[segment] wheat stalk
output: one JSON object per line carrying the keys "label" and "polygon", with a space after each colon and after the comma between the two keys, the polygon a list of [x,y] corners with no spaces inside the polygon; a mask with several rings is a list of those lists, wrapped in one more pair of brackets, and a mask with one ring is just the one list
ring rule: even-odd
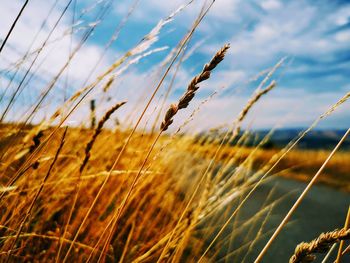
{"label": "wheat stalk", "polygon": [[253,106],[262,96],[266,94],[273,89],[276,85],[276,81],[272,81],[265,89],[261,90],[260,89],[256,91],[255,95],[251,98],[243,109],[240,113],[235,123],[235,128],[230,139],[228,140],[230,141],[234,139],[239,135],[241,128],[241,124],[242,122],[245,118],[250,110]]}
{"label": "wheat stalk", "polygon": [[[173,121],[173,117],[175,116],[179,109],[182,109],[187,107],[194,96],[199,87],[197,85],[201,82],[209,78],[212,70],[223,60],[227,51],[230,47],[230,45],[226,44],[216,53],[209,63],[205,64],[201,73],[194,77],[188,86],[187,90],[184,94],[179,100],[178,104],[171,104],[160,127],[161,132],[165,131],[169,127]],[[157,261],[158,263],[162,260],[166,253],[169,245],[181,220],[182,220],[188,207],[186,207],[177,224],[171,234]]]}
{"label": "wheat stalk", "polygon": [[317,257],[313,253],[326,253],[330,248],[333,244],[341,241],[350,239],[350,229],[346,230],[342,229],[340,230],[336,230],[329,232],[323,233],[317,238],[308,243],[302,242],[296,247],[294,255],[290,258],[289,263],[306,263],[314,261]]}
{"label": "wheat stalk", "polygon": [[180,109],[187,108],[190,102],[194,97],[196,92],[199,88],[198,84],[205,80],[209,79],[212,70],[216,68],[216,67],[224,58],[226,53],[230,46],[229,44],[226,44],[217,52],[209,63],[205,64],[204,68],[203,68],[202,72],[193,78],[188,86],[186,91],[183,95],[179,100],[177,104],[171,104],[165,115],[165,117],[160,127],[161,131],[166,131],[173,122],[173,118]]}
{"label": "wheat stalk", "polygon": [[105,123],[110,117],[113,113],[126,103],[126,101],[125,101],[118,103],[107,111],[103,117],[99,122],[90,141],[87,144],[85,148],[85,157],[79,170],[81,174],[88,161],[90,157],[90,152],[96,140],[98,135],[102,132],[102,129]]}

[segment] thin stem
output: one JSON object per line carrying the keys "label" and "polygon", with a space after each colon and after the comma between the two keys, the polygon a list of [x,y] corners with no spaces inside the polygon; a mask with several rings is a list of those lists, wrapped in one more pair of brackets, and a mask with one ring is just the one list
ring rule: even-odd
{"label": "thin stem", "polygon": [[2,50],[6,44],[6,43],[14,28],[17,22],[22,14],[22,13],[27,5],[29,1],[30,0],[26,0],[21,9],[16,18],[12,24],[10,29],[2,43],[0,49],[0,54]]}
{"label": "thin stem", "polygon": [[331,255],[334,249],[336,248],[337,244],[338,243],[334,243],[331,248],[328,252],[324,258],[321,263],[326,263]]}
{"label": "thin stem", "polygon": [[[336,263],[340,263],[341,262],[342,252],[344,245],[344,240],[341,240],[339,247],[337,256],[336,261]],[[349,228],[350,224],[350,206],[349,206],[346,219],[344,227],[345,231],[346,230]]]}
{"label": "thin stem", "polygon": [[345,249],[344,250],[343,252],[342,250],[342,256],[349,252],[350,252],[350,245]]}

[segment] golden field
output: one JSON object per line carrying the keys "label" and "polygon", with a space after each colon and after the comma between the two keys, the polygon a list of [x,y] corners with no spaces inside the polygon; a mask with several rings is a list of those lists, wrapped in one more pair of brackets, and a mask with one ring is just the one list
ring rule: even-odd
{"label": "golden field", "polygon": [[[49,79],[28,106],[22,102],[20,95],[27,87],[36,87],[35,77],[26,75],[33,72],[37,57],[49,44],[50,35],[35,52],[29,48],[23,57],[2,71],[15,74],[1,94],[0,146],[0,262],[255,262],[310,262],[327,258],[339,262],[349,260],[350,218],[349,198],[350,190],[350,152],[344,147],[350,128],[340,136],[330,150],[298,149],[298,143],[312,131],[320,122],[336,112],[350,97],[350,91],[344,94],[292,140],[282,147],[264,147],[271,139],[273,131],[259,138],[245,125],[246,118],[259,103],[264,103],[264,98],[279,85],[275,74],[286,61],[285,57],[247,82],[257,86],[238,114],[222,127],[215,127],[202,133],[193,132],[188,127],[205,104],[221,89],[196,101],[203,84],[220,82],[216,76],[230,51],[230,44],[224,44],[216,49],[209,60],[200,59],[201,68],[191,71],[191,79],[181,84],[184,88],[180,96],[174,90],[174,82],[178,77],[180,67],[191,51],[188,47],[193,35],[215,2],[206,0],[197,17],[179,42],[145,79],[145,84],[130,95],[130,103],[119,98],[124,72],[150,55],[166,48],[151,48],[159,39],[162,28],[192,3],[188,2],[160,21],[132,47],[118,57],[106,68],[99,69],[97,63],[81,86],[72,88],[70,94],[62,89],[55,93],[58,86],[62,86],[64,76],[68,87],[68,72],[73,59],[110,7],[97,1],[95,6],[99,19],[80,28],[82,40],[70,50],[67,60],[54,76],[43,76]],[[134,9],[135,4],[122,21],[106,46],[106,50],[113,44]],[[19,69],[34,57],[25,74]],[[2,41],[1,52],[8,38]],[[9,38],[17,19],[8,33]],[[64,100],[56,99],[64,93]],[[71,0],[62,12],[67,11]],[[98,68],[99,74],[92,74]]]}
{"label": "golden field", "polygon": [[[155,262],[165,250],[162,260],[187,261],[197,261],[209,245],[203,237],[215,236],[216,228],[209,227],[202,229],[203,225],[215,219],[218,226],[225,224],[228,216],[212,216],[229,206],[235,206],[259,180],[262,172],[271,167],[273,158],[281,154],[281,150],[239,146],[226,146],[216,153],[217,145],[213,142],[200,142],[192,136],[162,136],[143,169],[119,217],[118,210],[122,205],[135,177],[138,173],[149,148],[156,136],[148,133],[135,133],[117,166],[112,169],[113,163],[127,138],[129,130],[104,130],[98,136],[90,152],[91,157],[83,172],[79,173],[85,154],[85,148],[94,133],[94,129],[78,128],[68,128],[64,137],[64,129],[46,128],[39,140],[41,144],[54,131],[49,144],[39,149],[32,134],[38,130],[37,126],[25,128],[19,137],[14,137],[15,125],[4,125],[1,130],[2,159],[1,172],[3,185],[7,184],[18,174],[18,179],[10,186],[1,188],[2,206],[2,242],[4,251],[17,239],[17,249],[13,255],[15,260],[24,261],[42,260],[47,261],[59,260],[77,261],[96,260],[101,256],[106,240],[110,242],[105,250],[105,261]],[[274,168],[274,174],[308,182],[328,155],[328,151],[293,150]],[[253,231],[256,227],[260,233],[274,206],[279,200],[267,200],[255,215],[245,223],[234,220],[232,233],[213,246],[210,252],[201,260],[206,261],[215,258],[215,251],[244,231]],[[318,182],[348,191],[348,179],[344,176],[348,170],[348,152],[339,152],[333,157]],[[258,235],[248,235],[242,244],[241,253],[252,253],[258,241],[267,234],[262,233]],[[108,182],[103,188],[100,196],[85,220],[88,211],[107,176]],[[55,155],[64,139],[64,143],[56,160]],[[32,151],[36,157],[27,163]],[[112,230],[111,222],[117,222]],[[215,164],[210,164],[215,155]],[[19,225],[23,227],[18,234]],[[49,176],[43,181],[49,170]]]}

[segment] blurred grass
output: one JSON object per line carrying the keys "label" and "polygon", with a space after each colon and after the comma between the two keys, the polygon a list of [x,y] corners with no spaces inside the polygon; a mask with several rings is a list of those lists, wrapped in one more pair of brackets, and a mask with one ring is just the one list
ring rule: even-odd
{"label": "blurred grass", "polygon": [[[107,261],[121,258],[127,239],[129,243],[125,257],[128,262],[139,258],[146,262],[151,262],[156,259],[164,245],[163,239],[170,233],[181,214],[201,172],[207,165],[215,148],[211,143],[199,144],[190,137],[184,136],[171,138],[167,135],[163,135],[144,173],[124,211],[107,254]],[[69,128],[63,150],[35,206],[35,211],[20,238],[21,249],[17,255],[20,260],[34,260],[38,255],[49,261],[54,258],[67,218],[67,214],[72,204],[72,197],[79,178],[77,171],[81,161],[85,146],[94,130],[82,128]],[[233,169],[227,169],[236,176],[230,183],[226,182],[223,191],[213,185],[212,189],[206,187],[202,190],[183,221],[179,226],[172,244],[181,244],[182,249],[178,257],[188,261],[195,261],[201,254],[206,245],[204,236],[212,236],[218,229],[210,227],[212,209],[219,211],[225,207],[235,207],[241,196],[250,186],[249,177],[256,171],[263,168],[279,150],[225,146],[215,166],[211,171],[210,176],[213,180],[220,175],[219,170],[223,163],[234,156],[235,163],[230,163]],[[79,261],[86,260],[114,211],[118,207],[142,161],[144,155],[155,135],[137,132],[132,140],[122,160],[112,173],[111,179],[78,238],[72,258]],[[85,173],[81,176],[82,186],[77,205],[64,244],[63,252],[67,252],[67,247],[73,235],[112,164],[126,137],[129,132],[117,130],[113,131],[104,129],[99,136],[91,152],[91,159],[88,164]],[[25,211],[53,157],[58,146],[60,137],[57,135],[45,149],[38,153],[38,167],[33,167],[11,188],[3,188],[2,192],[6,192],[1,204],[1,235],[7,238],[0,241],[5,248],[19,223],[20,215]],[[1,154],[3,158],[1,164],[1,184],[5,185],[14,173],[25,161],[33,141],[23,139],[36,126],[28,126],[14,142],[12,135],[14,131],[13,125],[1,125]],[[242,241],[240,245],[249,244],[257,238],[254,234],[242,240],[241,231],[257,231],[267,215],[270,225],[277,221],[270,218],[269,208],[276,212],[271,205],[293,189],[289,189],[258,205],[249,205],[249,213],[253,213],[254,224],[246,223],[239,216],[229,231],[229,240],[223,237],[214,250],[220,254],[209,254],[210,257],[223,256],[218,247],[222,246],[236,250],[236,246],[229,245],[235,237]],[[288,154],[275,170],[276,175],[307,182],[327,155],[327,151],[305,151],[295,150]],[[331,162],[320,182],[326,185],[348,191],[348,152],[339,152]],[[252,246],[243,246],[239,251],[240,258],[247,249],[255,251],[254,246],[262,246],[258,239]],[[225,220],[226,216],[215,218],[216,226]],[[52,131],[53,127],[45,130],[42,140]],[[246,167],[237,174],[233,168],[237,167]],[[253,202],[261,202],[265,198],[261,196]],[[168,256],[175,255],[175,250],[170,249]],[[187,234],[189,239],[180,241]],[[203,232],[202,225],[208,226]],[[246,159],[252,160],[245,164]],[[10,148],[4,147],[10,143]],[[236,197],[230,199],[233,193]],[[265,194],[268,196],[271,189]],[[225,206],[219,205],[226,202]]]}

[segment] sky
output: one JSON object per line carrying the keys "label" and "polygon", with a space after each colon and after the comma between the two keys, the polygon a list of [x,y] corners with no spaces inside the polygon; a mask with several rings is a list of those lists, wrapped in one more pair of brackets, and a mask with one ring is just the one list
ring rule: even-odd
{"label": "sky", "polygon": [[[212,7],[195,32],[187,47],[183,62],[179,68],[172,91],[165,105],[177,101],[190,81],[218,49],[226,43],[230,43],[231,47],[225,59],[202,86],[189,108],[179,113],[173,125],[177,128],[194,113],[193,120],[187,125],[189,130],[206,129],[233,122],[268,71],[282,59],[283,63],[276,71],[270,80],[277,80],[277,87],[256,104],[245,121],[243,126],[255,129],[269,129],[273,127],[296,128],[307,127],[320,115],[350,90],[350,1],[341,1],[223,0],[216,0]],[[122,100],[128,100],[127,106],[119,113],[118,118],[125,122],[139,115],[141,111],[133,111],[135,105],[142,109],[165,69],[159,67],[191,27],[204,4],[211,1],[195,0],[186,6],[189,0],[138,0],[112,1],[109,6],[109,0],[72,0],[71,4],[48,39],[47,44],[33,65],[21,92],[13,107],[7,115],[6,120],[20,120],[63,66],[88,29],[94,28],[93,34],[84,43],[45,100],[33,121],[41,121],[54,112],[63,101],[103,72],[126,52],[136,46],[159,22],[183,5],[184,9],[175,15],[173,20],[162,27],[155,43],[139,54],[144,56],[120,72],[109,93],[105,95],[99,88],[92,93],[90,99],[97,98],[98,114],[102,114],[111,105]],[[35,57],[35,52],[46,39],[69,0],[30,0],[0,56],[0,94],[4,94],[0,107],[2,113],[14,91]],[[24,2],[23,0],[2,0],[0,11],[0,40],[4,38]],[[319,128],[345,129],[350,126],[350,102],[340,106],[334,114],[319,124]],[[174,71],[171,71],[144,118],[144,126],[156,115]],[[88,120],[88,98],[68,121],[79,124]],[[6,89],[15,71],[13,66],[31,49],[29,59],[19,66],[19,71],[11,85]],[[121,28],[115,41],[106,51],[106,45],[117,28]],[[102,6],[107,10],[103,19],[96,21]],[[98,60],[98,67],[92,71]]]}

